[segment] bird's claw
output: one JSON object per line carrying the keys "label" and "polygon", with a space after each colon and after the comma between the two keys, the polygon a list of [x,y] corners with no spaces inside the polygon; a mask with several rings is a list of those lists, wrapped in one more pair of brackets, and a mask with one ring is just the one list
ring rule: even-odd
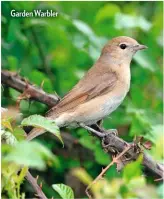
{"label": "bird's claw", "polygon": [[118,136],[118,132],[117,129],[111,129],[107,130],[107,131],[106,135],[113,134],[114,136]]}

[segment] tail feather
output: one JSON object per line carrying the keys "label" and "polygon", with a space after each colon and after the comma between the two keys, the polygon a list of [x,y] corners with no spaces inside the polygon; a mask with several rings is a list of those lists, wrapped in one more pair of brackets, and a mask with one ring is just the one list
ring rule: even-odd
{"label": "tail feather", "polygon": [[46,130],[41,128],[36,128],[32,129],[28,135],[27,134],[26,140],[29,141],[38,136],[46,132]]}

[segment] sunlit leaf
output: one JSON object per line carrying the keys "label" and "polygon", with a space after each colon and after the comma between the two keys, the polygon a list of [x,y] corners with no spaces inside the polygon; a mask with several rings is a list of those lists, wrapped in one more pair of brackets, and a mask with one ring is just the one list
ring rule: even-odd
{"label": "sunlit leaf", "polygon": [[21,184],[23,182],[26,175],[28,171],[28,167],[23,167],[20,172],[18,176],[17,175],[16,183]]}
{"label": "sunlit leaf", "polygon": [[17,140],[14,135],[10,132],[3,129],[1,129],[1,139],[2,143],[7,143],[5,144],[13,145],[13,146],[17,144]]}
{"label": "sunlit leaf", "polygon": [[89,185],[93,180],[91,176],[87,173],[85,169],[81,168],[77,168],[73,169],[71,173],[75,176],[82,182],[86,185]]}
{"label": "sunlit leaf", "polygon": [[52,187],[57,193],[58,191],[58,193],[62,198],[63,199],[74,199],[74,195],[73,191],[69,186],[62,184],[53,184]]}
{"label": "sunlit leaf", "polygon": [[157,124],[159,125],[154,125],[151,127],[151,131],[149,132],[150,133],[145,135],[146,139],[150,140],[154,143],[151,149],[151,151],[150,151],[154,158],[155,158],[159,161],[163,160],[163,156],[164,140],[164,135],[163,137],[164,130],[164,126],[161,124]]}
{"label": "sunlit leaf", "polygon": [[22,126],[32,126],[42,128],[49,132],[58,137],[61,142],[63,143],[60,133],[59,129],[54,120],[51,120],[39,115],[31,115],[33,116],[29,116],[29,117],[24,119],[21,123]]}
{"label": "sunlit leaf", "polygon": [[103,165],[107,165],[110,161],[109,155],[107,153],[103,153],[105,152],[101,149],[103,148],[99,148],[97,147],[94,152],[95,158],[95,159],[98,163]]}
{"label": "sunlit leaf", "polygon": [[120,13],[119,13],[117,14],[116,15],[115,22],[115,26],[117,29],[128,28],[133,28],[138,27],[142,29],[144,31],[148,31],[151,27],[153,25],[142,16],[133,16]]}
{"label": "sunlit leaf", "polygon": [[13,129],[9,120],[5,119],[2,120],[2,125],[3,127],[9,129],[12,133]]}
{"label": "sunlit leaf", "polygon": [[137,53],[134,57],[134,58],[136,61],[140,66],[149,70],[152,72],[154,72],[156,70],[157,66],[157,65],[156,61],[145,52],[141,51],[142,52],[137,52]]}
{"label": "sunlit leaf", "polygon": [[124,180],[128,183],[129,181],[135,177],[137,177],[141,176],[142,171],[141,170],[141,165],[143,157],[144,156],[140,155],[137,160],[126,165],[123,171],[123,176]]}
{"label": "sunlit leaf", "polygon": [[42,19],[32,18],[34,19],[30,19],[25,21],[26,23],[25,22],[24,28],[29,28],[34,26],[35,27],[43,27],[49,25],[46,20]]}
{"label": "sunlit leaf", "polygon": [[157,189],[159,197],[160,198],[164,198],[164,191],[163,193],[164,187],[164,183],[163,183],[160,185],[159,186]]}
{"label": "sunlit leaf", "polygon": [[13,134],[16,138],[19,142],[20,141],[25,140],[26,136],[25,137],[25,133],[23,129],[19,127],[16,127],[15,129],[14,127]]}
{"label": "sunlit leaf", "polygon": [[[4,151],[5,153],[5,157],[4,155],[3,160],[5,162],[13,162],[19,165],[22,165],[27,166],[32,168],[36,168],[40,170],[44,170],[46,167],[46,163],[49,160],[56,162],[57,162],[57,160],[55,156],[44,146],[37,142],[31,142],[23,141],[18,143],[13,147],[9,146],[3,145],[2,148],[2,156]],[[7,148],[7,151],[6,150]],[[7,155],[6,153],[7,152]]]}
{"label": "sunlit leaf", "polygon": [[117,4],[111,3],[107,3],[109,4],[105,4],[98,12],[96,16],[96,22],[100,22],[108,18],[115,16],[115,14],[120,12],[120,10],[119,6],[115,5]]}

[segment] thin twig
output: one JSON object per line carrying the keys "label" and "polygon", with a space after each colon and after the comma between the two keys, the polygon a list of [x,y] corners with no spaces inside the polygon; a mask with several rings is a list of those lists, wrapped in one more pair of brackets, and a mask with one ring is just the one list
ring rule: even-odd
{"label": "thin twig", "polygon": [[41,199],[48,199],[45,195],[42,190],[42,187],[38,185],[37,181],[38,179],[38,177],[34,178],[28,170],[26,177],[26,178],[28,181],[32,186],[36,193],[36,196]]}
{"label": "thin twig", "polygon": [[89,191],[89,190],[92,186],[94,184],[100,179],[102,178],[105,173],[113,164],[117,162],[119,158],[120,158],[129,150],[131,150],[129,149],[133,146],[131,145],[127,146],[124,150],[125,151],[123,151],[116,157],[114,157],[111,163],[103,169],[101,173],[93,180],[91,184],[90,183],[86,189],[86,191],[85,191],[87,195],[90,199],[92,199],[92,198],[88,191]]}

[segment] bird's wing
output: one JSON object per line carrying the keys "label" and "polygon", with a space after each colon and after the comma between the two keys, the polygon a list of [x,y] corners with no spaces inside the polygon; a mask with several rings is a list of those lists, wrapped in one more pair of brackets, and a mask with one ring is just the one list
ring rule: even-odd
{"label": "bird's wing", "polygon": [[94,74],[90,75],[89,73],[81,80],[79,82],[69,93],[65,95],[63,99],[55,106],[47,112],[46,116],[48,117],[52,117],[68,110],[73,109],[79,105],[88,101],[95,98],[95,97],[100,96],[109,92],[113,89],[117,81],[117,77],[115,73],[113,72],[111,72],[107,71],[109,72]]}

